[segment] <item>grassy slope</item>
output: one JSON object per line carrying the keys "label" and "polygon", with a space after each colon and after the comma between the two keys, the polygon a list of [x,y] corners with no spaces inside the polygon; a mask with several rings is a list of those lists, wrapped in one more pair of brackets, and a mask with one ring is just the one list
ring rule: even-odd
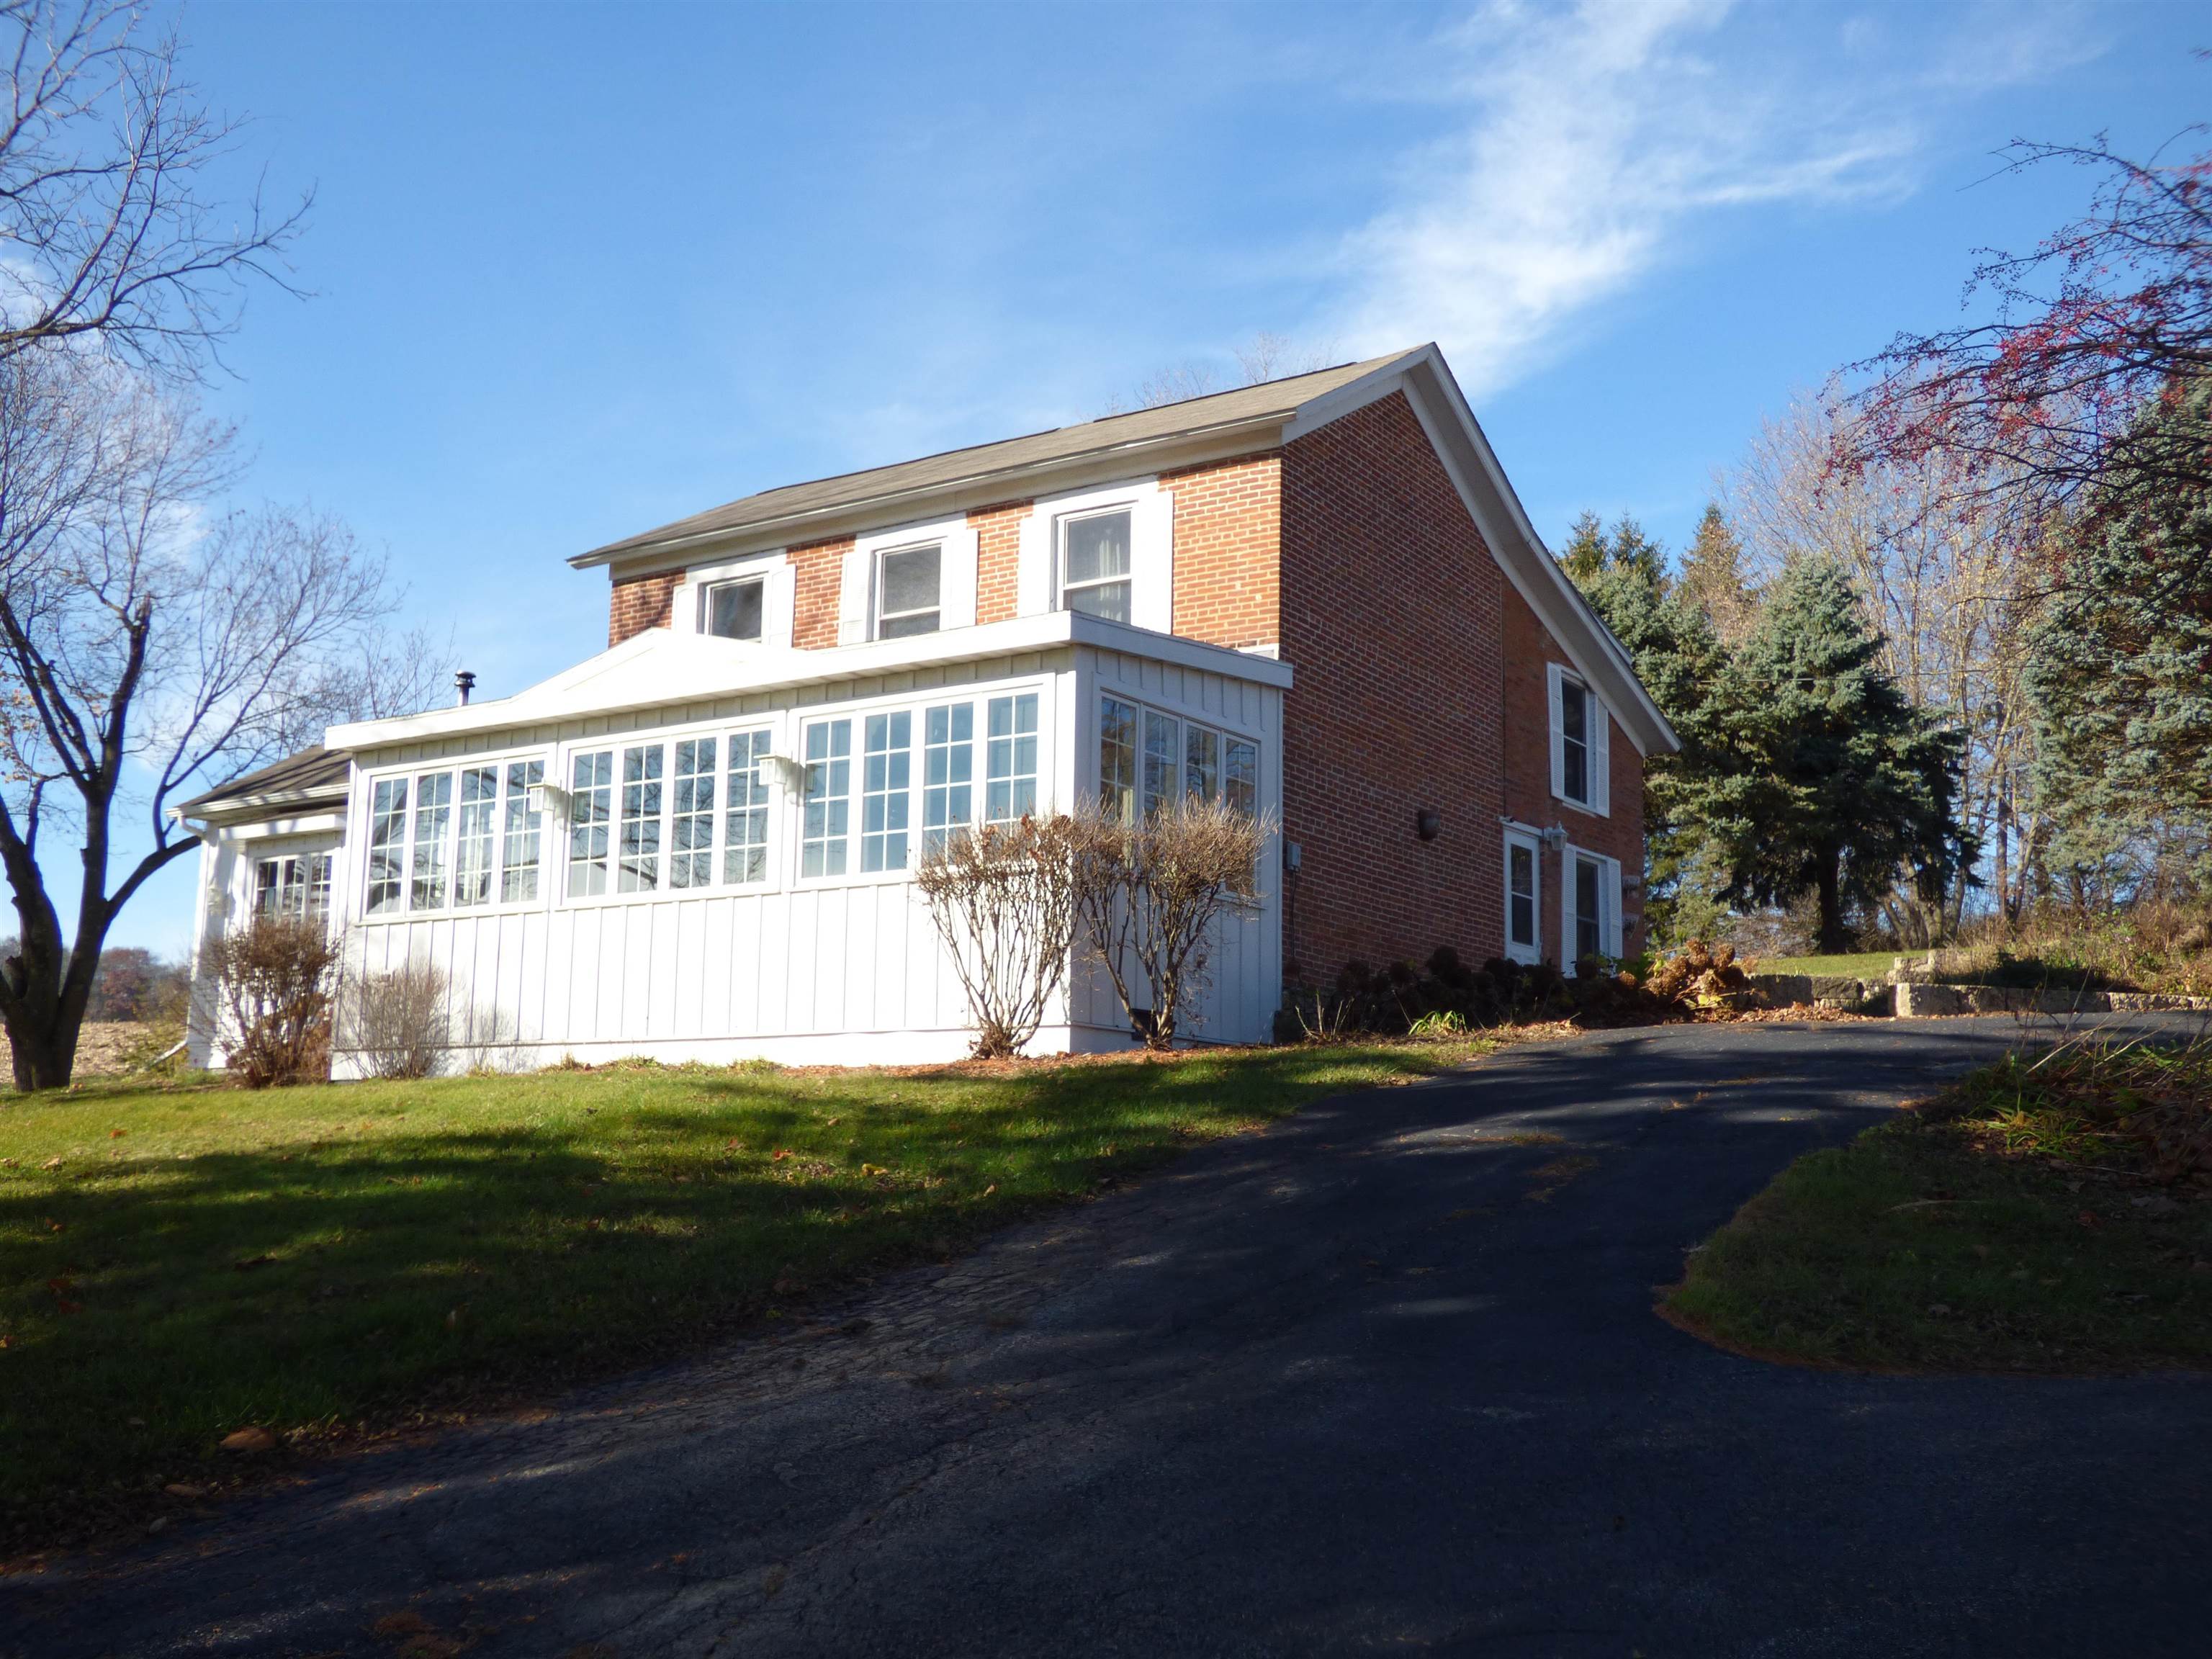
{"label": "grassy slope", "polygon": [[1759,959],[1754,965],[1753,972],[1848,976],[1886,980],[1898,955],[1909,953],[1880,951],[1837,955]]}
{"label": "grassy slope", "polygon": [[2198,1181],[2166,1186],[2147,1179],[2142,1146],[2117,1127],[2119,1118],[2162,1087],[2156,1073],[2197,1063],[2136,1051],[2121,1063],[2148,1085],[2097,1078],[2116,1067],[2090,1056],[2070,1078],[2008,1062],[1978,1073],[1922,1111],[1902,1113],[1845,1145],[1799,1158],[1690,1259],[1684,1281],[1665,1300],[1672,1316],[1724,1345],[1781,1358],[1882,1368],[2070,1371],[2165,1364],[2212,1365],[2212,1198]]}
{"label": "grassy slope", "polygon": [[0,1532],[48,1538],[162,1481],[203,1479],[221,1435],[256,1422],[290,1429],[375,1419],[622,1368],[878,1267],[949,1249],[984,1229],[1338,1091],[1426,1074],[1481,1050],[1465,1044],[1256,1050],[1135,1063],[909,1073],[645,1067],[244,1093],[216,1087],[83,1091],[0,1101]]}

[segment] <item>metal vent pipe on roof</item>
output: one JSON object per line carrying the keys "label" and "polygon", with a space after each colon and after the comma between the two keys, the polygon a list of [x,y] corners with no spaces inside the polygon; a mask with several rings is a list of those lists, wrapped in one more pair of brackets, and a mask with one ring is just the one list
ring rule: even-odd
{"label": "metal vent pipe on roof", "polygon": [[469,704],[477,678],[473,672],[464,669],[457,672],[453,677],[458,696],[458,706],[465,707]]}

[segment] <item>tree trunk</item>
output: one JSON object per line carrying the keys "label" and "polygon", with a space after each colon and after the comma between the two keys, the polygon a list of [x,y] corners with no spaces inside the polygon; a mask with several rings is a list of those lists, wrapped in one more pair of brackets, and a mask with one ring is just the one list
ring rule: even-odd
{"label": "tree trunk", "polygon": [[1819,923],[1818,950],[1820,954],[1838,954],[1848,951],[1850,941],[1844,929],[1840,890],[1840,853],[1825,849],[1821,854],[1818,878]]}

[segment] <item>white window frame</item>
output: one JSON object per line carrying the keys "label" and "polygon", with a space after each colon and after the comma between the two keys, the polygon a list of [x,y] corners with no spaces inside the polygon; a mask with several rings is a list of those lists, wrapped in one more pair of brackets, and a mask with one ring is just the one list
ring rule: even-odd
{"label": "white window frame", "polygon": [[[295,920],[329,920],[335,891],[336,849],[329,847],[306,848],[280,847],[270,851],[248,850],[246,854],[247,892],[244,910],[249,922],[260,921],[264,914],[261,907],[261,872],[264,867],[274,866],[277,877],[272,889],[277,901],[268,914]],[[287,866],[295,867],[299,879],[289,883],[284,879]],[[315,902],[317,888],[322,891],[322,902]],[[286,895],[296,893],[296,905]],[[320,881],[316,878],[320,866]]]}
{"label": "white window frame", "polygon": [[[775,787],[770,783],[763,876],[741,881],[730,880],[731,744],[742,738],[751,750],[757,735],[767,733],[769,744],[754,768],[773,767],[779,723],[757,719],[649,730],[569,740],[558,753],[564,810],[546,824],[558,848],[558,903],[566,908],[664,902],[710,896],[761,893],[779,888],[778,861],[782,840]],[[625,750],[655,746],[662,750],[656,878],[653,888],[623,890],[620,864]],[[570,785],[577,757],[604,754],[612,757],[605,890],[597,893],[578,891],[574,884],[571,860],[574,809]],[[674,884],[679,744],[710,741],[715,744],[714,767],[710,775],[714,784],[709,846],[684,848],[687,858],[705,852],[708,879],[702,883]],[[760,810],[750,803],[742,811]]]}
{"label": "white window frame", "polygon": [[[505,897],[507,842],[510,830],[527,833],[528,825],[514,823],[510,811],[510,768],[539,763],[550,773],[554,757],[543,750],[524,750],[381,768],[364,775],[362,786],[362,855],[353,876],[355,916],[374,925],[544,908],[549,889],[549,856],[556,818],[543,805],[538,811],[537,894],[512,901]],[[456,892],[462,808],[460,774],[482,769],[495,774],[488,898],[481,903],[458,903]],[[394,908],[373,913],[368,908],[374,868],[369,836],[377,787],[393,782],[403,784],[402,836],[398,845],[399,901]],[[439,848],[442,897],[435,905],[416,906],[414,890],[420,780],[440,775],[452,779]]]}
{"label": "white window frame", "polygon": [[[1543,847],[1540,833],[1510,826],[1504,831],[1503,873],[1504,957],[1509,960],[1532,965],[1541,961],[1541,911]],[[1512,853],[1518,847],[1530,854],[1532,916],[1531,938],[1524,944],[1513,938],[1511,865]]]}
{"label": "white window frame", "polygon": [[672,621],[676,627],[708,635],[708,590],[728,582],[757,579],[763,582],[763,633],[759,641],[729,640],[726,642],[737,647],[790,648],[793,638],[793,621],[795,597],[795,574],[784,550],[777,550],[690,568],[684,574],[672,600]]}
{"label": "white window frame", "polygon": [[1162,633],[1173,632],[1174,495],[1152,477],[1039,500],[1022,523],[1017,569],[1017,614],[1027,616],[1066,609],[1062,587],[1064,526],[1068,521],[1112,510],[1127,509],[1131,514],[1130,626]]}
{"label": "white window frame", "polygon": [[1601,915],[1599,923],[1601,954],[1617,959],[1623,956],[1621,866],[1617,860],[1570,842],[1562,848],[1560,962],[1563,971],[1571,976],[1576,972],[1577,898],[1577,864],[1583,860],[1599,866]]}
{"label": "white window frame", "polygon": [[881,567],[884,555],[936,544],[939,549],[939,634],[975,625],[979,536],[964,515],[888,527],[856,537],[843,562],[840,579],[838,636],[840,644],[860,643],[881,638]]}
{"label": "white window frame", "polygon": [[[1603,701],[1583,677],[1558,662],[1547,664],[1547,700],[1548,714],[1551,793],[1553,798],[1577,810],[1600,817],[1609,816],[1609,741],[1610,715]],[[1579,690],[1584,698],[1585,726],[1584,746],[1587,799],[1578,799],[1567,793],[1564,711],[1565,690],[1570,685]]]}
{"label": "white window frame", "polygon": [[1103,805],[1103,702],[1109,699],[1135,708],[1133,804],[1140,820],[1162,805],[1148,784],[1146,737],[1152,720],[1165,720],[1175,726],[1168,767],[1168,801],[1179,802],[1192,796],[1188,750],[1193,730],[1215,737],[1217,757],[1212,788],[1200,796],[1210,803],[1225,799],[1229,787],[1231,748],[1236,746],[1251,750],[1253,811],[1256,817],[1266,798],[1263,781],[1265,745],[1257,734],[1212,718],[1193,715],[1158,700],[1133,696],[1119,686],[1093,683],[1085,723],[1089,799]]}

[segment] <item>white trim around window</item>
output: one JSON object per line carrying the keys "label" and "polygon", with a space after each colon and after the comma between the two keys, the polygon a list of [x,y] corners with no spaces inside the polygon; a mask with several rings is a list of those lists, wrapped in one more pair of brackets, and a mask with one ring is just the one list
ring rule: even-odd
{"label": "white trim around window", "polygon": [[[844,561],[840,577],[839,641],[842,645],[897,636],[902,633],[945,631],[975,625],[979,535],[962,516],[858,536]],[[900,582],[886,586],[886,564],[901,561],[924,562],[929,549],[936,549],[935,594],[897,593]]]}
{"label": "white trim around window", "polygon": [[481,911],[539,908],[548,886],[552,824],[545,808],[546,755],[542,750],[380,769],[363,780],[360,916],[374,923]]}
{"label": "white trim around window", "polygon": [[675,591],[672,604],[671,623],[676,629],[705,634],[712,631],[713,589],[757,581],[761,589],[761,632],[756,643],[788,648],[792,644],[796,576],[784,551],[779,551],[687,569]]}
{"label": "white trim around window", "polygon": [[1609,714],[1601,699],[1580,677],[1557,662],[1547,664],[1547,693],[1551,794],[1567,805],[1599,817],[1609,816]]}
{"label": "white trim around window", "polygon": [[1504,955],[1509,960],[1533,965],[1541,960],[1542,842],[1537,833],[1510,827],[1504,832]]}
{"label": "white trim around window", "polygon": [[1615,958],[1623,955],[1621,867],[1617,860],[1569,843],[1562,850],[1560,962],[1564,970],[1571,975],[1580,957],[1591,952]]}
{"label": "white trim around window", "polygon": [[[1077,606],[1159,633],[1173,631],[1173,494],[1151,477],[1116,485],[1039,500],[1021,526],[1017,576],[1017,614],[1030,615],[1071,608],[1070,600],[1088,594]],[[1083,526],[1127,514],[1126,573],[1109,566],[1122,563],[1118,550],[1106,565],[1100,562],[1101,551],[1115,544],[1111,536],[1085,546]],[[1072,548],[1079,567],[1070,575]]]}

